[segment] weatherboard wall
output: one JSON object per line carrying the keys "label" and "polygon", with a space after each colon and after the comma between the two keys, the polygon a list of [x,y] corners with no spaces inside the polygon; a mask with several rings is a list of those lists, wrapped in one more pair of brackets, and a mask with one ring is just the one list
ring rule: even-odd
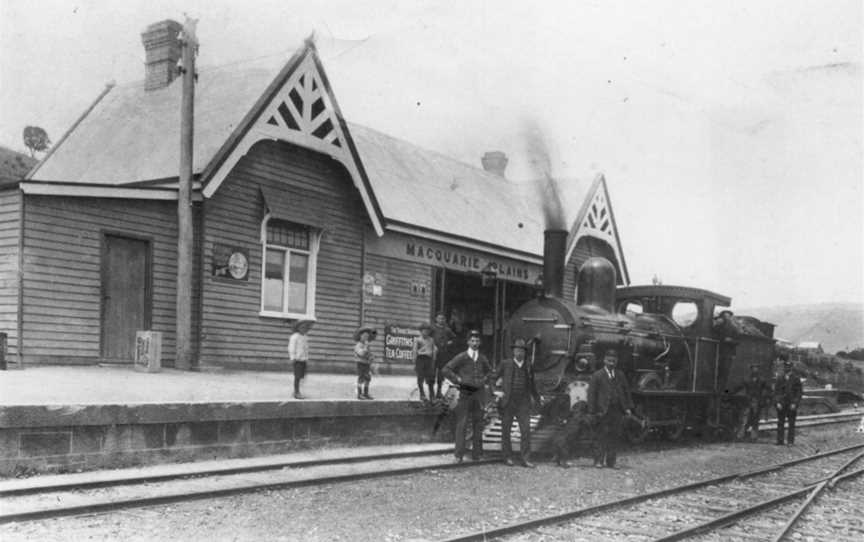
{"label": "weatherboard wall", "polygon": [[176,203],[170,202],[75,197],[27,196],[23,245],[23,268],[22,351],[24,363],[95,363],[101,360],[101,243],[105,233],[149,239],[152,251],[152,314],[150,330],[163,332],[163,364],[173,364],[175,345],[176,276]]}
{"label": "weatherboard wall", "polygon": [[7,361],[17,355],[18,324],[19,262],[19,250],[20,222],[22,199],[22,194],[17,188],[0,191],[0,332],[7,334]]}
{"label": "weatherboard wall", "polygon": [[430,322],[432,299],[432,278],[433,268],[425,264],[408,262],[373,254],[366,254],[366,277],[373,287],[367,289],[364,306],[365,322],[382,331],[386,325],[408,326],[416,328],[420,322]]}
{"label": "weatherboard wall", "polygon": [[[291,320],[261,316],[262,260],[261,225],[267,211],[260,186],[281,194],[290,201],[292,195],[316,209],[316,213],[326,225],[320,244],[317,261],[315,307],[316,324],[309,335],[310,355],[310,370],[352,370],[354,366],[352,336],[360,321],[363,253],[363,230],[369,225],[360,196],[343,167],[328,157],[284,142],[265,141],[255,144],[233,169],[212,197],[205,201],[204,236],[204,262],[200,361],[204,365],[249,368],[289,369],[287,350]],[[217,246],[243,250],[248,255],[249,271],[245,281],[214,276],[214,253]]]}

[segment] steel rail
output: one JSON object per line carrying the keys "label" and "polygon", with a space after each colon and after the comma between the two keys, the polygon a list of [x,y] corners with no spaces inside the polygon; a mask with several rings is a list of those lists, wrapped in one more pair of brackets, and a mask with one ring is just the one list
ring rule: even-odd
{"label": "steel rail", "polygon": [[708,486],[751,477],[771,472],[802,463],[863,448],[864,444],[857,444],[846,447],[774,464],[758,469],[731,474],[688,484],[667,488],[644,494],[590,506],[561,513],[489,529],[478,531],[440,540],[439,542],[466,542],[485,541],[547,525],[561,523],[585,516],[591,515],[608,510],[619,508]]}
{"label": "steel rail", "polygon": [[281,489],[387,477],[413,473],[433,469],[448,469],[463,468],[492,463],[499,463],[500,459],[489,459],[460,463],[453,463],[452,454],[447,452],[448,460],[439,464],[427,465],[385,470],[320,477],[302,480],[291,480],[275,482],[263,482],[240,483],[231,487],[201,490],[169,492],[157,495],[110,500],[95,500],[91,503],[65,506],[55,503],[49,508],[10,513],[0,512],[0,524],[63,517],[141,507],[228,496],[266,489]]}
{"label": "steel rail", "polygon": [[833,487],[841,473],[854,463],[864,456],[864,452],[861,452],[838,468],[831,478],[824,480],[815,487],[808,496],[806,500],[802,503],[793,515],[787,522],[774,539],[773,542],[780,542],[783,538],[806,511],[824,489],[827,486]]}
{"label": "steel rail", "polygon": [[[799,513],[803,511],[823,486],[833,481],[864,473],[864,469],[849,473],[842,477],[836,477],[837,473],[803,487],[745,508],[740,509],[720,517],[682,530],[657,539],[653,542],[671,542],[681,540],[725,526],[745,517],[760,511],[771,508],[805,494],[811,494],[799,510]],[[792,525],[787,524],[780,535],[776,538],[775,542],[781,539]],[[858,460],[860,455],[853,459]]]}
{"label": "steel rail", "polygon": [[296,461],[278,461],[271,463],[207,468],[196,470],[194,463],[187,464],[190,470],[183,472],[121,476],[115,478],[78,481],[72,479],[62,480],[55,483],[24,485],[20,487],[5,487],[0,482],[0,497],[16,496],[74,489],[93,489],[93,488],[161,482],[178,479],[186,479],[266,471],[287,468],[304,468],[336,464],[347,464],[382,459],[393,459],[428,456],[453,452],[449,449],[445,450],[437,449],[390,453],[368,454],[342,458],[311,459]]}

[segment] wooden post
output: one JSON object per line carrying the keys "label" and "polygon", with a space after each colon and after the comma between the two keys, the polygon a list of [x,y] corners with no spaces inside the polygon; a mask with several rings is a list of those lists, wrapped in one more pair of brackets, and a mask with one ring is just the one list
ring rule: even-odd
{"label": "wooden post", "polygon": [[181,36],[182,60],[181,138],[180,143],[180,166],[178,188],[177,298],[176,309],[176,354],[175,365],[177,369],[190,370],[192,365],[192,325],[191,312],[192,306],[193,248],[194,242],[192,212],[192,176],[194,128],[194,87],[196,76],[195,61],[198,45],[195,33],[196,20],[187,17]]}

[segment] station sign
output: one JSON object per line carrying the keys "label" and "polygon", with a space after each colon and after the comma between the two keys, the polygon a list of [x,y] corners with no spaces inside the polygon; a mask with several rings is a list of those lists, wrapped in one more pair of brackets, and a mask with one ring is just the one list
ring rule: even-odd
{"label": "station sign", "polygon": [[542,266],[535,264],[466,248],[397,233],[388,232],[382,237],[368,235],[366,241],[366,249],[368,253],[418,263],[422,263],[461,272],[478,273],[492,272],[497,279],[533,285],[542,276]]}

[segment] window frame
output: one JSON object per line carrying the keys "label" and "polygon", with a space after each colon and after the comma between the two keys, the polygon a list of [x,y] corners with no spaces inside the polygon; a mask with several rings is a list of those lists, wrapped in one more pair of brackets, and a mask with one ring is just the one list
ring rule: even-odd
{"label": "window frame", "polygon": [[[270,220],[292,223],[291,221],[278,218],[269,213],[262,219],[260,232],[261,254],[261,267],[259,316],[284,319],[302,319],[315,320],[315,303],[317,280],[317,259],[320,247],[321,231],[309,225],[293,222],[298,225],[307,228],[309,233],[309,251],[273,244],[267,244],[267,227]],[[288,281],[292,252],[308,256],[306,300],[306,313],[300,313],[287,311]],[[269,246],[286,254],[283,263],[283,288],[282,311],[265,310],[265,291],[267,252]]]}

